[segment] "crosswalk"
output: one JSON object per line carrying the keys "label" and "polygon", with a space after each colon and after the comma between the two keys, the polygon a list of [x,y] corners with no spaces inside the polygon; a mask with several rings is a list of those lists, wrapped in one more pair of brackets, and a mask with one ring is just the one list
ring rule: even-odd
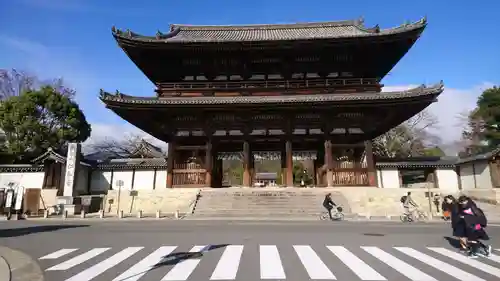
{"label": "crosswalk", "polygon": [[157,280],[166,281],[183,280],[298,280],[300,275],[312,280],[395,280],[429,281],[446,280],[483,281],[500,280],[500,256],[494,253],[487,257],[472,259],[453,249],[442,247],[422,247],[418,249],[407,247],[384,247],[372,246],[310,245],[193,245],[189,247],[170,245],[155,248],[138,246],[121,248],[103,247],[89,249],[69,248],[60,249],[39,258],[41,265],[53,281],[80,281],[101,280],[124,281]]}

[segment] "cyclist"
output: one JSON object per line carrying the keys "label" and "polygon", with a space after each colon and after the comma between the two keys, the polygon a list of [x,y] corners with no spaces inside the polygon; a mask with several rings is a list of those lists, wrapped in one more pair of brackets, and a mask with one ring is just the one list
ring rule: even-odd
{"label": "cyclist", "polygon": [[332,221],[333,219],[332,214],[331,210],[332,212],[333,207],[335,207],[337,206],[333,201],[331,198],[331,193],[327,193],[325,196],[323,203],[324,208],[328,211],[329,216]]}
{"label": "cyclist", "polygon": [[401,202],[402,202],[405,214],[405,215],[410,216],[418,207],[418,206],[415,201],[411,198],[411,192],[408,192],[406,196],[402,196],[401,198]]}

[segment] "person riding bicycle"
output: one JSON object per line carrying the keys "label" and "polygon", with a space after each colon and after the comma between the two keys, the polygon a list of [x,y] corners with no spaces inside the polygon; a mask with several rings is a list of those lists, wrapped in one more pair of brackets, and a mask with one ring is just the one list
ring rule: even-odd
{"label": "person riding bicycle", "polygon": [[326,194],[324,199],[323,204],[324,207],[328,212],[330,219],[333,220],[332,214],[331,210],[332,212],[333,207],[335,207],[337,206],[333,201],[331,198],[331,193],[327,193],[329,194]]}
{"label": "person riding bicycle", "polygon": [[418,207],[418,206],[415,201],[411,198],[411,192],[408,192],[406,196],[402,196],[401,199],[401,201],[403,205],[405,215],[411,215]]}

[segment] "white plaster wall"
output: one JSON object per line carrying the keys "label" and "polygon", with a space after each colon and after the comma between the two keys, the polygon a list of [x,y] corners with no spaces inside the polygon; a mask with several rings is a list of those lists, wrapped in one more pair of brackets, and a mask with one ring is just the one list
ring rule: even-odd
{"label": "white plaster wall", "polygon": [[399,172],[397,168],[381,168],[380,171],[381,177],[381,181],[379,182],[379,186],[383,188],[400,188]]}
{"label": "white plaster wall", "polygon": [[134,180],[134,184],[133,186],[134,190],[153,190],[155,179],[155,171],[153,170],[136,170],[135,173]]}
{"label": "white plaster wall", "polygon": [[23,186],[26,188],[32,188],[41,189],[43,185],[44,177],[45,175],[43,171],[41,172],[35,172],[13,173],[0,173],[0,188],[7,188],[7,184],[10,182],[14,182],[19,184],[19,186]]}
{"label": "white plaster wall", "polygon": [[480,162],[476,162],[473,164],[475,169],[476,184],[475,188],[482,189],[491,189],[493,188],[492,184],[490,167],[488,162],[486,161],[482,161]]}
{"label": "white plaster wall", "polygon": [[474,189],[475,187],[475,176],[473,172],[474,168],[472,163],[464,163],[459,166],[460,172],[460,178],[461,186],[462,190],[467,190]]}
{"label": "white plaster wall", "polygon": [[122,180],[123,181],[123,185],[121,188],[124,190],[132,190],[132,184],[133,172],[134,171],[131,170],[127,171],[113,171],[113,179],[112,188],[117,191],[118,187],[116,184],[118,180]]}
{"label": "white plaster wall", "polygon": [[160,189],[164,189],[166,188],[167,176],[167,171],[165,170],[157,170],[155,188],[156,190]]}
{"label": "white plaster wall", "polygon": [[458,176],[454,168],[437,168],[436,171],[437,181],[439,189],[445,191],[453,192],[457,192],[459,189]]}
{"label": "white plaster wall", "polygon": [[98,193],[107,192],[111,184],[112,176],[113,171],[111,171],[94,170],[91,175],[91,193]]}

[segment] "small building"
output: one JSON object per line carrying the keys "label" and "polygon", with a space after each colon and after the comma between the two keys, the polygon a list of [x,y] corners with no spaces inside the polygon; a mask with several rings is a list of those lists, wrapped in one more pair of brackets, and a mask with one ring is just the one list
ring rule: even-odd
{"label": "small building", "polygon": [[460,187],[462,190],[481,189],[485,189],[500,188],[500,147],[489,152],[465,158],[461,159],[457,162],[457,172],[460,176]]}
{"label": "small building", "polygon": [[278,174],[274,172],[262,172],[260,173],[256,173],[255,176],[254,182],[254,186],[259,187],[264,187],[268,186],[270,187],[274,187],[278,186],[277,182],[278,176]]}

